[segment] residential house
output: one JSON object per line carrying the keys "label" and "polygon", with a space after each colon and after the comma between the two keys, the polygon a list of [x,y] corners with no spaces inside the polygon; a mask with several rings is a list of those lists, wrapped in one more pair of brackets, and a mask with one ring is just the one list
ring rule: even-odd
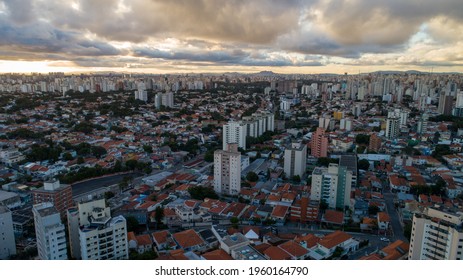
{"label": "residential house", "polygon": [[173,240],[173,238],[171,234],[168,230],[162,230],[164,231],[159,231],[152,233],[152,237],[156,251],[159,252],[163,252],[177,249],[178,247],[177,243]]}
{"label": "residential house", "polygon": [[133,233],[135,232],[128,232],[127,235],[129,249],[131,249],[135,250],[140,254],[153,250],[153,242],[149,234],[139,235],[138,236]]}
{"label": "residential house", "polygon": [[290,255],[292,260],[301,260],[306,259],[309,255],[309,250],[305,248],[298,243],[293,240],[290,240],[282,244],[278,245],[278,247]]}
{"label": "residential house", "polygon": [[177,243],[179,247],[185,251],[201,251],[205,249],[205,245],[206,245],[204,241],[197,232],[193,229],[189,229],[184,231],[173,234],[173,238],[176,243]]}
{"label": "residential house", "polygon": [[382,231],[388,230],[389,229],[390,221],[391,220],[389,216],[386,212],[378,212],[377,215],[377,221],[378,229]]}
{"label": "residential house", "polygon": [[317,250],[310,252],[310,256],[315,259],[328,258],[333,255],[333,254],[338,247],[342,250],[343,254],[356,251],[359,247],[359,242],[352,237],[352,236],[345,232],[341,231],[336,231],[327,235],[321,239],[318,243]]}

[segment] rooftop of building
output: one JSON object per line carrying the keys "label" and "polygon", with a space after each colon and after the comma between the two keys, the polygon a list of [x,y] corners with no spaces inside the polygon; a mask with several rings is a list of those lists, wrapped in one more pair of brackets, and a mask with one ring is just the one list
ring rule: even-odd
{"label": "rooftop of building", "polygon": [[2,214],[10,212],[10,210],[5,206],[1,206],[0,204],[0,214]]}
{"label": "rooftop of building", "polygon": [[347,167],[347,170],[352,171],[353,175],[357,175],[357,156],[355,155],[341,155],[340,158],[339,162],[339,166],[343,166]]}
{"label": "rooftop of building", "polygon": [[19,200],[19,195],[13,192],[9,192],[1,190],[0,191],[0,201],[1,201],[9,199],[16,197],[18,197]]}
{"label": "rooftop of building", "polygon": [[52,206],[46,206],[38,208],[36,208],[37,212],[41,217],[46,217],[55,214],[59,214],[59,213],[55,207],[51,205]]}

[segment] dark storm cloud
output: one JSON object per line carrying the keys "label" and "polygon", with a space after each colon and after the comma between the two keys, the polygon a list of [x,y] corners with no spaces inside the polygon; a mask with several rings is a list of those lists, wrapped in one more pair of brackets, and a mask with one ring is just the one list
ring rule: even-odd
{"label": "dark storm cloud", "polygon": [[61,55],[103,56],[106,55],[119,55],[121,52],[107,43],[102,41],[94,41],[83,38],[82,34],[75,32],[66,32],[56,29],[49,25],[41,22],[33,24],[21,25],[13,25],[4,19],[0,18],[0,46],[9,48],[13,51],[19,51],[35,53],[47,53]]}
{"label": "dark storm cloud", "polygon": [[34,19],[33,8],[33,1],[31,0],[5,0],[4,2],[7,9],[7,11],[9,15],[9,19],[13,22],[17,24],[25,24],[30,22]]}
{"label": "dark storm cloud", "polygon": [[68,1],[55,1],[49,8],[50,19],[56,24],[78,29],[86,29],[102,37],[113,40],[122,41],[142,42],[153,36],[168,36],[198,38],[213,40],[224,40],[240,42],[263,43],[270,43],[279,36],[297,27],[300,1],[280,1],[276,0],[266,1],[262,0],[254,1],[239,0],[221,1],[208,1],[204,0],[192,1],[187,0],[171,1],[154,0],[150,1],[127,1],[127,7],[121,6],[117,0],[105,0],[97,1],[89,0],[80,0],[80,10],[70,9]]}
{"label": "dark storm cloud", "polygon": [[177,60],[199,62],[212,62],[218,65],[232,65],[255,66],[321,66],[322,64],[316,61],[300,61],[294,62],[287,58],[279,56],[280,57],[273,57],[263,54],[252,54],[249,52],[237,49],[228,51],[200,51],[202,52],[194,51],[190,52],[182,51],[178,52],[174,51],[164,51],[157,49],[149,48],[151,49],[140,49],[134,49],[134,55],[140,57],[161,59],[168,60]]}

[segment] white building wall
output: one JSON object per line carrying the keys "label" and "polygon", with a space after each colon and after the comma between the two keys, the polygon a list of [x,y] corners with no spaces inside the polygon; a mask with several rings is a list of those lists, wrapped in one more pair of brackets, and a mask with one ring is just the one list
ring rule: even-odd
{"label": "white building wall", "polygon": [[14,235],[12,216],[11,212],[8,208],[4,206],[0,206],[0,259],[6,259],[10,256],[16,254],[16,245]]}
{"label": "white building wall", "polygon": [[64,260],[68,259],[67,254],[67,246],[65,228],[64,224],[62,224],[59,212],[54,207],[52,203],[42,203],[34,205],[33,210],[38,253],[39,258],[43,260]]}

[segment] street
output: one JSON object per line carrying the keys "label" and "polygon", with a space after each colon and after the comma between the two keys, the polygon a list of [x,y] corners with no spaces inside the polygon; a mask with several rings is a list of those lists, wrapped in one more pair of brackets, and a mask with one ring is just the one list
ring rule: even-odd
{"label": "street", "polygon": [[390,217],[391,221],[390,221],[393,232],[394,235],[392,239],[395,240],[400,239],[400,240],[408,242],[408,240],[404,235],[402,226],[400,222],[398,214],[395,208],[394,201],[394,194],[390,192],[386,192],[382,195],[384,195],[384,200],[385,198],[387,212]]}
{"label": "street", "polygon": [[133,177],[138,177],[144,174],[139,172],[133,172],[135,173],[121,174],[113,175],[100,178],[92,179],[82,182],[74,184],[72,186],[73,197],[81,196],[81,195],[95,191],[101,188],[117,184],[122,181],[124,177],[130,176]]}

